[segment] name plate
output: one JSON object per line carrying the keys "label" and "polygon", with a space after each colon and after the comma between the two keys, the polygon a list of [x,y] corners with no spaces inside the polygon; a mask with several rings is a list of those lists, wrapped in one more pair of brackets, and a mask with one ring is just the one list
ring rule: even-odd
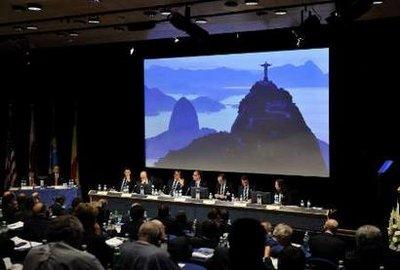
{"label": "name plate", "polygon": [[21,187],[21,190],[33,190],[33,186],[23,186],[25,187]]}
{"label": "name plate", "polygon": [[121,196],[123,198],[131,198],[132,196],[132,194],[128,193],[122,193]]}
{"label": "name plate", "polygon": [[266,208],[268,210],[279,210],[280,208],[280,206],[278,205],[267,205]]}
{"label": "name plate", "polygon": [[215,204],[215,200],[203,200],[203,204],[210,205],[211,205]]}
{"label": "name plate", "polygon": [[174,201],[177,202],[185,202],[186,200],[186,198],[182,197],[178,197],[174,198]]}
{"label": "name plate", "polygon": [[150,195],[149,195],[145,198],[152,200],[158,200],[158,196]]}
{"label": "name plate", "polygon": [[105,196],[109,193],[107,191],[97,191],[97,195]]}
{"label": "name plate", "polygon": [[58,186],[54,186],[54,189],[59,190],[69,189],[68,188],[67,186],[59,185]]}
{"label": "name plate", "polygon": [[233,206],[238,207],[247,207],[247,203],[245,202],[235,202],[234,201]]}

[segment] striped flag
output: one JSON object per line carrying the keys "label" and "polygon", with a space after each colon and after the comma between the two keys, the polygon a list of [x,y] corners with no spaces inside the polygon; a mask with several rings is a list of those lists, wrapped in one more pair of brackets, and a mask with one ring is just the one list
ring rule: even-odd
{"label": "striped flag", "polygon": [[53,105],[52,114],[52,128],[50,144],[49,163],[49,168],[48,172],[50,176],[51,175],[53,171],[54,167],[59,165],[58,162],[58,157],[57,144],[55,126],[55,109]]}
{"label": "striped flag", "polygon": [[36,176],[36,170],[37,168],[36,163],[36,151],[37,147],[36,143],[35,128],[34,109],[34,107],[32,104],[31,106],[31,121],[30,125],[29,144],[29,168],[28,175],[34,174],[32,175],[35,176]]}
{"label": "striped flag", "polygon": [[72,132],[72,140],[71,159],[71,170],[70,174],[71,176],[71,180],[73,180],[75,184],[79,185],[79,171],[78,154],[78,150],[77,131],[77,109],[75,109],[74,118],[74,124]]}
{"label": "striped flag", "polygon": [[10,103],[9,108],[9,122],[7,138],[6,147],[5,171],[5,173],[4,190],[8,190],[9,188],[14,186],[17,178],[16,158],[15,151],[15,145],[13,139],[13,120],[12,122],[13,115],[12,110],[12,106]]}

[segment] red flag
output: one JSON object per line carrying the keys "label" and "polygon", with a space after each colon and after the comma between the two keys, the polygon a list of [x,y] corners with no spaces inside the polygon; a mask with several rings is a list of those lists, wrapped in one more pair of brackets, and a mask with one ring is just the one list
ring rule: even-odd
{"label": "red flag", "polygon": [[4,190],[8,190],[9,188],[14,186],[17,178],[16,158],[15,151],[15,145],[13,139],[13,123],[12,119],[13,117],[12,110],[12,106],[10,103],[9,108],[9,122],[7,138],[6,149],[5,170]]}

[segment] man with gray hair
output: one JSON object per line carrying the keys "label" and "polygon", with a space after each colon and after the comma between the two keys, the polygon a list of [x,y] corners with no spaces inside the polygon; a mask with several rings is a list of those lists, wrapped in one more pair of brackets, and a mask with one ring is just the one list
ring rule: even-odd
{"label": "man with gray hair", "polygon": [[162,242],[165,235],[163,231],[163,224],[159,221],[149,221],[142,224],[139,229],[138,236],[138,240],[134,242],[126,242],[121,246],[122,262],[122,269],[139,270],[178,270],[179,268],[169,257],[168,252],[160,248],[159,247]]}
{"label": "man with gray hair", "polygon": [[99,270],[103,270],[104,268],[96,258],[89,253],[78,250],[82,237],[83,229],[82,225],[76,217],[69,215],[64,215],[53,220],[50,225],[49,230],[49,244],[42,245],[31,249],[25,259],[23,270],[56,270],[60,269],[77,270],[90,270],[94,269]]}

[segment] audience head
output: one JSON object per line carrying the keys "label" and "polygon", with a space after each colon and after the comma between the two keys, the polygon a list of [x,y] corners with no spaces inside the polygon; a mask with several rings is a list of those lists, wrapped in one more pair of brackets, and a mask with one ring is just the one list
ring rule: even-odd
{"label": "audience head", "polygon": [[180,170],[176,170],[175,169],[174,174],[173,176],[175,180],[177,180],[181,179],[181,171]]}
{"label": "audience head", "polygon": [[191,258],[193,249],[187,237],[176,237],[178,238],[171,239],[168,244],[168,253],[169,253],[172,260],[177,263],[178,262],[188,262]]}
{"label": "audience head", "polygon": [[225,209],[221,209],[219,212],[219,213],[221,220],[226,221],[228,221],[230,218],[229,211]]}
{"label": "audience head", "polygon": [[200,181],[201,179],[201,174],[199,170],[195,170],[193,173],[193,180],[196,181]]}
{"label": "audience head", "polygon": [[38,192],[34,192],[33,194],[32,192],[32,196],[34,203],[37,203],[41,201],[40,198],[40,194]]}
{"label": "audience head", "polygon": [[69,215],[63,215],[65,216],[60,216],[52,220],[49,227],[49,233],[48,237],[50,242],[57,242],[62,241],[76,248],[80,248],[83,232],[83,227],[81,223],[76,216]]}
{"label": "audience head", "polygon": [[126,180],[130,180],[131,175],[131,171],[129,167],[128,169],[127,166],[124,170],[124,179]]}
{"label": "audience head", "polygon": [[130,212],[130,216],[133,221],[137,221],[144,218],[145,209],[144,208],[142,205],[138,203],[134,203],[131,207]]}
{"label": "audience head", "polygon": [[3,199],[2,197],[3,202],[2,200],[3,205],[9,205],[13,204],[14,200],[15,202],[15,197],[14,193],[11,192],[11,191],[7,191],[3,193]]}
{"label": "audience head", "polygon": [[208,212],[207,217],[209,220],[214,221],[218,220],[219,216],[220,216],[219,211],[217,208],[213,208]]}
{"label": "audience head", "polygon": [[17,198],[16,198],[19,209],[20,210],[28,210],[27,207],[27,200],[28,198],[26,194],[25,193],[22,193],[18,194]]}
{"label": "audience head", "polygon": [[335,234],[336,233],[339,226],[339,223],[334,219],[329,219],[325,222],[324,227],[324,231],[327,232]]}
{"label": "audience head", "polygon": [[355,236],[356,243],[357,247],[374,246],[378,246],[382,245],[382,234],[380,230],[380,229],[375,226],[371,225],[364,225],[357,229]]}
{"label": "audience head", "polygon": [[138,240],[141,241],[149,243],[154,245],[159,246],[163,239],[163,237],[162,230],[158,222],[153,221],[149,221],[142,224],[139,229],[138,236]]}
{"label": "audience head", "polygon": [[285,189],[285,183],[283,179],[276,179],[274,183],[275,190],[279,193],[283,192]]}
{"label": "audience head", "polygon": [[55,199],[55,203],[62,205],[64,205],[66,198],[65,200],[65,196],[57,196]]}
{"label": "audience head", "polygon": [[158,218],[165,219],[169,217],[170,215],[170,210],[168,205],[166,204],[161,204],[160,206],[159,204],[158,211]]}
{"label": "audience head", "polygon": [[167,239],[165,228],[164,224],[159,220],[157,219],[153,219],[152,222],[156,224],[158,226],[161,233],[161,238],[159,244],[161,244],[161,242],[165,242]]}
{"label": "audience head", "polygon": [[220,185],[223,185],[226,181],[226,179],[225,174],[222,173],[218,175],[217,180]]}
{"label": "audience head", "polygon": [[90,203],[80,203],[77,207],[74,214],[79,220],[81,222],[84,229],[86,233],[92,233],[95,231],[96,219],[98,212],[97,208],[92,204]]}
{"label": "audience head", "polygon": [[175,221],[181,223],[186,224],[188,221],[187,216],[185,212],[186,211],[180,211],[176,214],[175,219]]}
{"label": "audience head", "polygon": [[273,228],[272,224],[268,221],[265,221],[261,222],[261,224],[264,228],[267,234],[272,234],[273,230]]}
{"label": "audience head", "polygon": [[246,175],[242,175],[241,178],[241,185],[245,187],[248,186],[249,186],[249,180],[247,176]]}
{"label": "audience head", "polygon": [[76,197],[72,200],[71,204],[71,208],[72,212],[76,212],[75,211],[79,204],[83,202],[83,201],[81,197]]}
{"label": "audience head", "polygon": [[208,220],[203,222],[202,222],[200,230],[201,234],[201,236],[205,238],[211,240],[216,241],[218,240],[220,235],[219,234],[218,226],[215,222]]}
{"label": "audience head", "polygon": [[33,208],[32,206],[32,211],[33,215],[45,215],[46,211],[46,206],[42,203],[39,202],[39,203],[34,204]]}
{"label": "audience head", "polygon": [[245,218],[236,220],[232,225],[230,233],[228,238],[230,247],[229,252],[230,259],[232,264],[236,269],[240,269],[240,266],[247,265],[247,269],[251,269],[251,264],[255,265],[261,262],[263,258],[264,254],[265,244],[265,231],[260,222],[254,219]]}
{"label": "audience head", "polygon": [[291,243],[291,238],[293,233],[293,229],[289,226],[285,224],[278,224],[275,228],[273,232],[273,235],[281,245],[286,246],[290,245]]}

